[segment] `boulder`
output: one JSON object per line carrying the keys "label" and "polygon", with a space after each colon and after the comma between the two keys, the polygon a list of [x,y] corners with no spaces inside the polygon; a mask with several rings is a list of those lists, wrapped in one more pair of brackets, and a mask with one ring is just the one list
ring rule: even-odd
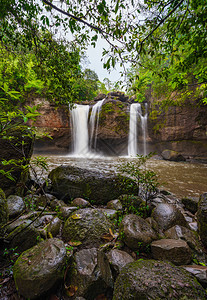
{"label": "boulder", "polygon": [[198,209],[198,206],[199,198],[197,197],[190,198],[186,197],[184,198],[182,198],[181,201],[183,204],[186,210],[187,210],[194,214],[196,213]]}
{"label": "boulder", "polygon": [[55,286],[58,281],[63,278],[64,271],[64,267],[66,262],[66,250],[64,244],[61,240],[55,238],[46,240],[26,251],[22,253],[16,262],[13,269],[13,273],[16,287],[19,293],[26,298],[33,299],[39,297]]}
{"label": "boulder", "polygon": [[113,280],[109,264],[103,251],[98,251],[96,248],[86,249],[81,250],[74,255],[70,268],[67,273],[68,275],[66,280],[66,284],[69,288],[69,293],[73,287],[74,292],[73,296],[81,296],[89,300],[94,300],[98,295],[106,293],[107,289],[112,289],[113,285]]}
{"label": "boulder", "polygon": [[191,262],[192,258],[192,256],[191,251],[186,242],[182,240],[167,239],[163,239],[161,240],[153,241],[151,244],[151,250],[153,258],[157,259],[158,260],[167,260],[177,265],[187,264]]}
{"label": "boulder", "polygon": [[80,198],[75,198],[71,203],[71,205],[76,206],[82,208],[89,207],[90,205],[90,204],[87,200]]}
{"label": "boulder", "polygon": [[187,160],[183,157],[183,155],[176,151],[170,150],[164,150],[163,152],[162,150],[161,156],[162,156],[164,160],[174,161],[178,162],[179,161],[183,161]]}
{"label": "boulder", "polygon": [[107,253],[107,257],[109,261],[112,271],[112,273],[116,279],[117,276],[125,265],[134,261],[134,260],[131,255],[130,256],[127,252],[119,250],[120,249],[113,249]]}
{"label": "boulder", "polygon": [[123,209],[121,201],[118,199],[114,199],[116,200],[112,200],[107,203],[107,207],[108,209],[121,210]]}
{"label": "boulder", "polygon": [[26,183],[29,177],[29,173],[28,169],[24,169],[21,167],[27,165],[31,157],[33,149],[34,138],[30,130],[28,130],[27,126],[20,125],[7,130],[6,134],[7,138],[4,136],[0,135],[0,150],[1,148],[0,157],[0,162],[4,160],[8,161],[12,159],[16,164],[5,165],[1,165],[1,167],[5,172],[10,171],[11,175],[15,180],[12,180],[0,173],[0,186],[4,191],[7,197],[12,194],[17,194],[21,196],[23,195],[25,183]]}
{"label": "boulder", "polygon": [[103,241],[101,237],[103,234],[108,233],[110,228],[113,228],[113,224],[109,220],[100,210],[89,208],[80,209],[70,215],[66,221],[62,232],[62,236],[65,241],[78,241],[82,242],[82,246],[90,247],[99,246]]}
{"label": "boulder", "polygon": [[0,236],[1,238],[4,234],[4,230],[5,231],[3,227],[3,226],[7,224],[9,216],[8,211],[8,207],[6,199],[4,192],[0,189]]}
{"label": "boulder", "polygon": [[117,219],[118,212],[116,210],[112,209],[99,208],[98,210],[102,211],[101,212],[107,216],[107,218],[108,218],[112,220]]}
{"label": "boulder", "polygon": [[199,282],[206,288],[207,286],[207,266],[197,265],[185,265],[187,266],[182,266],[182,267],[196,277]]}
{"label": "boulder", "polygon": [[200,236],[202,242],[205,247],[207,247],[207,193],[205,193],[201,195],[199,200],[197,216],[198,228],[198,232]]}
{"label": "boulder", "polygon": [[128,215],[126,215],[123,219],[120,225],[120,234],[121,238],[128,247],[134,250],[138,250],[140,248],[140,244],[143,246],[150,244],[153,240],[157,239],[157,235],[147,221],[136,215],[132,214]]}
{"label": "boulder", "polygon": [[191,274],[179,267],[174,266],[170,263],[151,260],[139,260],[126,265],[121,271],[116,280],[113,295],[113,300],[151,299],[197,299],[202,300],[206,299],[207,295],[206,291],[203,288]]}
{"label": "boulder", "polygon": [[13,218],[21,214],[25,208],[25,205],[23,200],[22,197],[14,195],[10,195],[7,199],[8,208],[9,214],[9,218]]}
{"label": "boulder", "polygon": [[153,219],[156,221],[160,229],[160,230],[164,230],[164,231],[175,225],[178,225],[187,226],[187,223],[183,215],[178,208],[174,205],[165,203],[160,203],[162,204],[158,204],[153,211],[152,214]]}
{"label": "boulder", "polygon": [[[72,198],[76,198],[87,197],[96,204],[104,204],[111,200],[116,198],[123,193],[125,188],[122,184],[122,178],[114,174],[94,171],[89,170],[71,166],[60,166],[50,171],[49,177],[52,182],[52,192],[56,197],[65,201],[68,201]],[[131,191],[136,190],[133,187]]]}

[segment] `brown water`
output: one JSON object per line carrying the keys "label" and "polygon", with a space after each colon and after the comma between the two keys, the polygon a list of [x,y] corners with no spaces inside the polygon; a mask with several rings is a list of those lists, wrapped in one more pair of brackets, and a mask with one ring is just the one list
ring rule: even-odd
{"label": "brown water", "polygon": [[[196,163],[182,162],[174,162],[166,161],[155,159],[150,159],[147,163],[147,168],[154,170],[159,177],[159,181],[161,184],[161,188],[165,189],[179,197],[197,197],[201,194],[207,191],[207,164]],[[116,171],[117,166],[122,162],[127,161],[132,161],[136,158],[102,157],[97,157],[87,158],[79,157],[79,158],[64,156],[48,156],[49,171],[56,167],[60,165],[70,165],[93,170],[104,172],[111,172]]]}

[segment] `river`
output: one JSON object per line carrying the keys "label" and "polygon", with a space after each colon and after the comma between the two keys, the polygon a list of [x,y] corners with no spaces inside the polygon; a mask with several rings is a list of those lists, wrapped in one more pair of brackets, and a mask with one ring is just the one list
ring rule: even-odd
{"label": "river", "polygon": [[[174,194],[179,198],[186,197],[199,197],[199,195],[207,191],[207,164],[198,163],[180,162],[173,162],[156,159],[151,158],[147,163],[147,168],[153,170],[159,177],[159,181],[161,184],[160,188],[164,189]],[[56,167],[60,165],[71,165],[76,166],[82,168],[87,168],[98,171],[103,172],[116,172],[117,166],[121,163],[127,161],[132,161],[137,158],[113,157],[93,157],[89,158],[79,157],[61,156],[47,155],[47,159],[49,167],[49,171]]]}

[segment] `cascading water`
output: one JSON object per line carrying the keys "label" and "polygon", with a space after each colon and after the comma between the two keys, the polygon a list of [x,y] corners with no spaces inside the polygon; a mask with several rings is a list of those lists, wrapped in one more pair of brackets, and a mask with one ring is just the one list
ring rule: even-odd
{"label": "cascading water", "polygon": [[141,131],[143,142],[143,154],[146,155],[147,151],[146,147],[146,143],[147,123],[147,103],[145,106],[145,113],[143,117],[142,112],[141,104],[139,103],[132,103],[130,107],[130,116],[129,127],[128,146],[128,156],[136,156],[136,155],[141,153],[141,150],[138,144],[138,122],[140,119],[142,133]]}
{"label": "cascading water", "polygon": [[89,105],[77,105],[76,103],[75,108],[74,107],[71,111],[72,118],[73,138],[73,155],[87,155],[89,152],[89,142],[88,125]]}
{"label": "cascading water", "polygon": [[92,108],[89,124],[90,128],[90,149],[94,148],[95,149],[96,149],[97,137],[98,130],[99,118],[100,111],[103,103],[105,99],[98,101]]}

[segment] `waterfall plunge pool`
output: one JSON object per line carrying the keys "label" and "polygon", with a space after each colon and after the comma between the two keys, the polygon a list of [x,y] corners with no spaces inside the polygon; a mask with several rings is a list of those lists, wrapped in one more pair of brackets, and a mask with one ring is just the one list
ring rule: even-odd
{"label": "waterfall plunge pool", "polygon": [[[186,197],[199,197],[201,193],[207,192],[207,164],[198,163],[180,162],[174,162],[161,160],[151,158],[147,163],[147,167],[155,172],[159,177],[159,181],[161,184],[160,188],[168,191],[174,194],[179,198]],[[95,170],[101,172],[116,172],[118,165],[123,162],[136,160],[136,158],[122,157],[93,157],[89,158],[79,157],[61,156],[51,155],[47,155],[47,159],[49,168],[49,171],[61,165],[70,165],[75,166],[86,169]]]}

